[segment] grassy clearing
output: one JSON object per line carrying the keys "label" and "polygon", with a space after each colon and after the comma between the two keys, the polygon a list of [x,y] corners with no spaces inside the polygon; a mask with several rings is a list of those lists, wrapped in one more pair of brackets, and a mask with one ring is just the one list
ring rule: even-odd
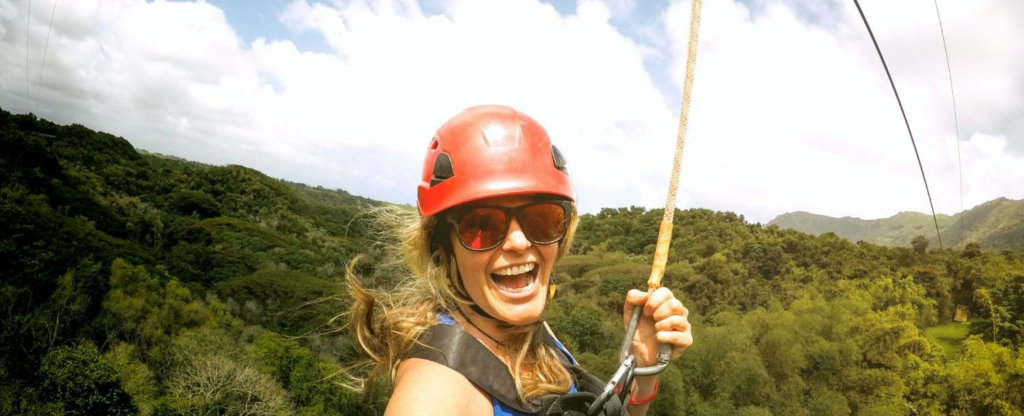
{"label": "grassy clearing", "polygon": [[970,323],[955,323],[955,322],[936,326],[926,329],[926,337],[941,345],[947,357],[951,357],[960,352],[961,346],[961,341],[967,337],[970,327]]}

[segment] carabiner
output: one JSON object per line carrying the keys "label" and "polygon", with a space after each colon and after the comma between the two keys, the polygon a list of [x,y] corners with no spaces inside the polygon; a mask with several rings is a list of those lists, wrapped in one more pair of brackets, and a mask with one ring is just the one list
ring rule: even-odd
{"label": "carabiner", "polygon": [[[635,368],[634,373],[639,376],[646,376],[659,374],[667,368],[671,359],[672,348],[672,344],[660,344],[657,362],[654,366]],[[628,359],[633,359],[629,353],[632,340],[637,329],[642,310],[642,305],[635,306],[620,349],[620,362],[624,362]]]}
{"label": "carabiner", "polygon": [[596,415],[602,409],[604,405],[613,395],[618,394],[621,402],[623,401],[628,393],[634,377],[635,362],[631,356],[621,363],[619,367],[613,375],[602,392],[595,400],[588,409],[587,415]]}

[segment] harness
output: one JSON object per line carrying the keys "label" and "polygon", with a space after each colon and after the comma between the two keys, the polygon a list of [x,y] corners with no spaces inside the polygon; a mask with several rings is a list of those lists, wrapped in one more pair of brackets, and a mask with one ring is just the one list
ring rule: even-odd
{"label": "harness", "polygon": [[[571,374],[579,391],[560,395],[549,395],[523,402],[518,399],[513,378],[506,365],[478,340],[458,325],[439,324],[427,329],[421,336],[408,357],[428,360],[448,367],[458,372],[499,401],[520,412],[541,416],[619,416],[626,415],[623,403],[628,401],[628,387],[623,395],[613,395],[593,413],[589,409],[601,395],[607,396],[608,383],[588,373],[577,365],[572,364],[564,354],[558,354],[560,362]],[[548,331],[543,331],[543,342],[556,349],[556,341]]]}

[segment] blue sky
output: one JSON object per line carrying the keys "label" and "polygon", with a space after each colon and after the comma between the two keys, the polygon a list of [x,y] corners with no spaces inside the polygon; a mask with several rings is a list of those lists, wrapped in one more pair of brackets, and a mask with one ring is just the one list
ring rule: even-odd
{"label": "blue sky", "polygon": [[208,2],[223,10],[228,23],[232,26],[244,42],[250,44],[260,37],[271,40],[290,40],[299,50],[325,53],[331,52],[329,47],[322,36],[314,32],[290,29],[280,19],[280,15],[291,2],[291,0],[212,0]]}
{"label": "blue sky", "polygon": [[[139,148],[213,164],[242,164],[279,178],[319,185],[391,202],[414,204],[423,148],[437,126],[465,107],[487,103],[509,104],[540,121],[569,159],[582,211],[595,212],[602,207],[663,206],[678,119],[690,8],[685,1],[398,0],[329,1],[288,0],[210,1],[81,0],[59,4],[47,45],[50,0],[33,0],[31,19],[24,1],[0,0],[0,108],[17,113],[31,112],[60,123],[77,123],[124,137]],[[855,9],[849,1],[718,0],[705,2],[679,206],[730,210],[762,223],[784,212],[800,210],[835,216],[886,217],[900,211],[929,209],[912,149],[885,75]],[[941,1],[960,119],[960,136],[955,133],[946,64],[933,2],[862,1],[902,96],[940,213],[960,210],[958,162],[962,158],[965,208],[997,197],[1024,198],[1024,77],[1024,3]],[[48,46],[45,66],[41,65],[44,43]]]}

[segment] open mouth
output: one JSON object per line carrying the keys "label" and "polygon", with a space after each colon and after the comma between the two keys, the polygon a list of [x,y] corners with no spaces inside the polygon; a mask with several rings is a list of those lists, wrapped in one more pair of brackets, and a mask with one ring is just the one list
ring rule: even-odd
{"label": "open mouth", "polygon": [[513,296],[529,293],[536,286],[536,277],[538,268],[536,263],[529,263],[520,265],[507,267],[496,270],[490,274],[492,280],[500,291]]}

